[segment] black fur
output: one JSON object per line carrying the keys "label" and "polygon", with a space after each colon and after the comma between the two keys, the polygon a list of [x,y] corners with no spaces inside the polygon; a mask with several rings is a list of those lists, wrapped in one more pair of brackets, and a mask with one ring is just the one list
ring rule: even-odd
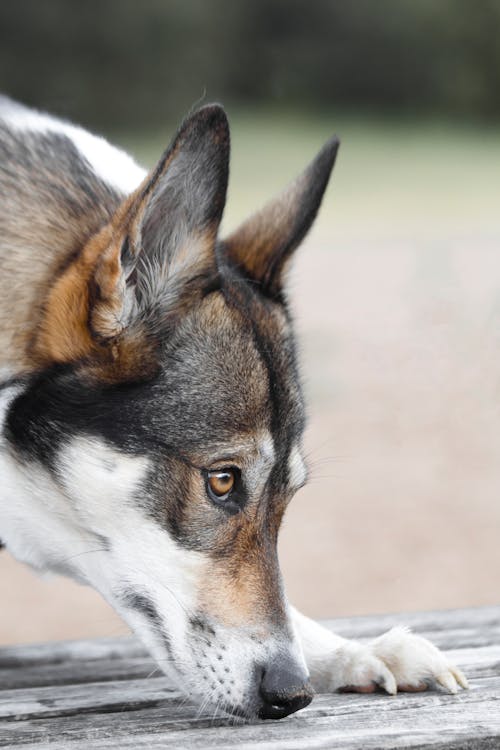
{"label": "black fur", "polygon": [[[277,557],[277,533],[292,490],[289,472],[290,452],[301,443],[305,416],[291,320],[282,289],[283,266],[314,220],[336,154],[333,140],[285,194],[259,216],[256,229],[252,220],[226,242],[216,240],[225,200],[228,174],[229,134],[226,116],[220,107],[212,104],[188,117],[156,168],[115,214],[121,197],[100,182],[66,136],[58,134],[5,134],[0,162],[8,195],[16,189],[9,169],[31,200],[23,217],[15,216],[9,234],[23,247],[31,248],[31,237],[44,237],[35,248],[48,247],[57,239],[49,278],[53,278],[66,250],[71,261],[91,235],[112,219],[91,245],[58,286],[53,299],[41,300],[38,325],[47,346],[37,359],[35,342],[26,353],[36,371],[18,383],[22,389],[8,407],[4,430],[7,447],[22,472],[42,466],[63,489],[70,514],[79,492],[65,450],[80,437],[103,446],[101,462],[89,451],[105,481],[120,498],[125,474],[113,472],[124,465],[104,445],[123,455],[145,457],[149,469],[132,497],[138,532],[152,520],[186,549],[200,552],[194,606],[188,610],[188,633],[194,655],[201,656],[196,666],[206,681],[217,671],[207,656],[225,627],[242,627],[242,637],[266,641],[265,632],[282,637],[285,650],[291,635]],[[130,568],[123,588],[113,593],[119,609],[137,613],[166,650],[170,661],[175,665],[174,647],[154,598],[139,583],[134,591]],[[232,494],[223,501],[207,490],[208,471],[232,467],[236,478]],[[121,529],[108,528],[109,516],[105,516],[106,538],[100,538],[103,556],[118,545]],[[263,682],[262,665],[252,664],[254,693]],[[269,463],[268,435],[274,446],[273,465]],[[258,709],[249,702],[244,711],[256,715]],[[227,646],[219,639],[218,660]],[[53,218],[52,234],[45,229]]]}
{"label": "black fur", "polygon": [[171,641],[168,635],[165,631],[163,619],[159,614],[152,600],[146,594],[137,592],[133,590],[126,590],[117,594],[116,598],[126,608],[137,612],[142,616],[147,619],[155,635],[161,639],[164,646],[170,659],[173,659]]}
{"label": "black fur", "polygon": [[[58,452],[76,436],[95,436],[123,453],[148,456],[154,468],[142,493],[152,514],[161,520],[180,543],[194,549],[213,550],[213,539],[224,511],[216,508],[214,517],[207,511],[204,523],[194,526],[185,519],[186,496],[193,472],[199,475],[206,468],[196,459],[200,452],[230,443],[240,435],[250,433],[260,424],[271,431],[278,452],[266,495],[270,499],[287,488],[287,457],[293,443],[299,442],[304,425],[303,403],[298,383],[293,340],[290,332],[284,337],[271,337],[259,320],[266,321],[276,304],[265,299],[245,278],[235,278],[235,272],[221,268],[218,283],[228,306],[236,317],[232,328],[222,331],[215,325],[211,330],[203,330],[194,310],[172,331],[163,345],[160,370],[154,379],[144,382],[103,386],[88,379],[79,366],[56,366],[34,377],[30,384],[12,403],[6,422],[6,434],[13,448],[28,461],[35,460],[47,466],[58,477]],[[261,404],[247,403],[246,394],[254,376],[254,364],[261,362],[267,379]],[[243,482],[240,491],[243,508],[247,491]],[[181,478],[178,486],[172,477]]]}
{"label": "black fur", "polygon": [[158,613],[154,604],[147,595],[138,593],[132,590],[128,590],[118,595],[117,598],[124,607],[137,611],[142,615],[147,618],[156,629],[161,629],[162,625],[162,620]]}
{"label": "black fur", "polygon": [[[264,277],[256,280],[244,265],[238,265],[223,241],[214,247],[209,267],[194,256],[186,265],[186,243],[208,230],[206,241],[214,243],[226,196],[229,149],[229,132],[225,113],[216,104],[202,109],[184,123],[137,200],[142,214],[140,233],[142,263],[135,264],[136,292],[147,337],[156,337],[157,370],[140,381],[107,385],[88,375],[87,361],[54,366],[34,375],[24,391],[13,401],[7,417],[6,433],[12,447],[25,462],[35,461],[47,466],[56,479],[61,479],[58,458],[61,449],[77,436],[93,436],[124,453],[148,457],[152,468],[137,499],[182,545],[220,557],[231,554],[231,541],[239,533],[238,514],[244,511],[251,491],[242,475],[233,517],[214,503],[190,504],[187,499],[203,492],[208,456],[238,441],[239,436],[270,430],[276,451],[275,462],[260,501],[261,528],[268,527],[276,505],[282,507],[289,493],[288,460],[292,447],[301,442],[305,418],[291,319],[277,278],[287,257],[302,239],[314,219],[334,161],[338,142],[330,141],[297,181],[292,201],[277,202],[282,217],[292,213],[278,233]],[[119,197],[106,187],[105,195],[66,137],[51,133],[44,141],[37,133],[33,151],[45,166],[54,163],[73,180],[87,204],[76,205],[59,194],[60,187],[49,182],[49,200],[61,200],[66,212],[88,210],[96,202],[108,207],[116,205]],[[166,288],[147,300],[151,279],[141,287],[140,278],[152,256],[159,255],[170,271],[162,278]],[[128,235],[121,247],[121,259],[125,269],[137,255]],[[182,284],[174,280],[175,293],[171,296],[171,265],[175,266],[177,250],[181,252]],[[221,542],[219,531],[222,523],[232,529]],[[33,171],[35,166],[27,155],[25,168]],[[94,289],[89,308],[99,295],[99,288]]]}

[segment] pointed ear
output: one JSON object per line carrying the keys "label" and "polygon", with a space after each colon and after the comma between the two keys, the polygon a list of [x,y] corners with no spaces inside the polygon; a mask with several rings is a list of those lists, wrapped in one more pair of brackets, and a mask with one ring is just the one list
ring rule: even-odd
{"label": "pointed ear", "polygon": [[[215,242],[225,203],[229,168],[229,126],[224,110],[218,105],[207,105],[185,120],[173,141],[154,170],[149,175],[126,210],[124,237],[119,249],[113,248],[101,258],[100,266],[96,270],[96,282],[101,290],[109,283],[122,299],[126,319],[134,312],[124,295],[127,290],[132,293],[136,313],[147,310],[149,314],[168,299],[172,300],[186,282],[215,268]],[[96,330],[101,336],[105,327],[102,305],[95,308],[92,318]]]}
{"label": "pointed ear", "polygon": [[118,209],[109,224],[89,240],[78,257],[57,280],[50,292],[33,349],[37,362],[65,362],[96,356],[117,362],[126,348],[129,361],[132,349],[145,345],[156,315],[169,305],[174,305],[185,284],[199,276],[215,271],[215,241],[225,202],[228,176],[229,148],[229,128],[224,110],[218,105],[208,105],[187,118],[158,164],[141,185]]}
{"label": "pointed ear", "polygon": [[186,119],[170,146],[145,183],[131,211],[133,217],[129,231],[129,260],[135,257],[144,265],[151,263],[160,268],[165,280],[179,273],[190,272],[204,263],[209,265],[214,264],[214,246],[225,203],[228,179],[230,142],[228,121],[224,111],[219,105],[207,105]]}
{"label": "pointed ear", "polygon": [[224,241],[221,246],[221,252],[250,278],[262,285],[262,291],[271,296],[278,296],[282,287],[284,271],[288,261],[309,230],[316,216],[334,164],[339,144],[339,139],[335,137],[328,141],[315,158],[298,178],[293,181],[282,193],[246,221],[228,237]]}

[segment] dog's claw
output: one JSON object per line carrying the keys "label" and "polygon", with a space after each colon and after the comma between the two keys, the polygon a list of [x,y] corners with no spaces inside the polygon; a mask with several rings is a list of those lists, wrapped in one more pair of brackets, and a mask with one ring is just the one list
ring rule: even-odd
{"label": "dog's claw", "polygon": [[378,683],[389,695],[396,695],[398,691],[398,687],[394,676],[389,669],[385,668],[383,673],[381,674],[380,679]]}
{"label": "dog's claw", "polygon": [[468,690],[470,686],[468,681],[466,677],[460,669],[456,666],[452,666],[450,670],[452,673],[457,683],[464,689]]}
{"label": "dog's claw", "polygon": [[456,694],[458,691],[458,687],[457,682],[451,671],[446,672],[436,676],[436,682],[443,687],[452,694]]}

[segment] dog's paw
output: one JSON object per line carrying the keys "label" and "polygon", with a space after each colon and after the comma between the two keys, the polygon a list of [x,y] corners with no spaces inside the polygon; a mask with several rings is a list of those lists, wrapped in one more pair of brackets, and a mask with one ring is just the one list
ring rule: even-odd
{"label": "dog's paw", "polygon": [[438,684],[451,693],[457,693],[459,686],[468,689],[468,683],[466,678],[459,668],[450,663],[444,653],[422,636],[412,633],[404,627],[395,627],[372,642],[369,647],[373,654],[383,662],[393,675],[398,689],[403,690],[423,690],[431,684]]}
{"label": "dog's paw", "polygon": [[334,688],[346,692],[372,692],[379,686],[390,694],[395,694],[399,691],[419,691],[427,689],[431,685],[438,684],[451,693],[457,693],[459,686],[468,689],[468,682],[462,671],[449,662],[445,655],[428,640],[402,627],[396,627],[366,645],[350,642],[346,643],[338,655],[338,660],[334,668],[335,677]]}

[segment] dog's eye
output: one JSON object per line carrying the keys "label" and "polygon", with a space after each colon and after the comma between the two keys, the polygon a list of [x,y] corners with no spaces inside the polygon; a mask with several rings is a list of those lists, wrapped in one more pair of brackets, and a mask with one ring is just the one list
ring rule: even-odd
{"label": "dog's eye", "polygon": [[207,474],[207,485],[208,493],[212,499],[219,501],[223,501],[227,499],[231,493],[234,487],[236,479],[235,472],[233,469],[225,469],[221,470],[209,471]]}
{"label": "dog's eye", "polygon": [[203,469],[202,474],[205,480],[206,493],[208,498],[214,505],[218,506],[230,515],[234,515],[240,512],[246,503],[246,495],[243,483],[240,468],[234,467],[225,467],[218,469]]}

